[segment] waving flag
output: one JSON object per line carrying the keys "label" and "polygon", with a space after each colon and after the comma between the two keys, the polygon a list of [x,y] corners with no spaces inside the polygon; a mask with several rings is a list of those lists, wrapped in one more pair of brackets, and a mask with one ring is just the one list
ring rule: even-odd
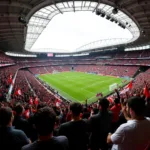
{"label": "waving flag", "polygon": [[61,100],[57,99],[55,102],[55,106],[58,107],[61,105]]}
{"label": "waving flag", "polygon": [[120,94],[123,94],[132,89],[133,83],[133,81],[129,81],[131,82],[124,88],[125,89],[121,91]]}
{"label": "waving flag", "polygon": [[24,113],[25,118],[28,119],[30,115],[30,112],[28,108]]}
{"label": "waving flag", "polygon": [[146,98],[149,98],[150,96],[149,90],[147,86],[148,85],[145,85],[144,90],[143,92]]}
{"label": "waving flag", "polygon": [[134,81],[130,81],[130,82],[126,87],[126,89],[130,90],[131,88],[132,90],[133,82]]}
{"label": "waving flag", "polygon": [[34,101],[34,104],[37,105],[39,104],[38,98],[36,97]]}
{"label": "waving flag", "polygon": [[8,79],[8,83],[10,83],[11,85],[13,78],[12,74],[10,74]]}
{"label": "waving flag", "polygon": [[111,105],[114,101],[113,98],[111,96],[106,99],[110,102]]}
{"label": "waving flag", "polygon": [[30,97],[29,102],[30,105],[33,105],[33,101],[32,97]]}
{"label": "waving flag", "polygon": [[19,88],[18,88],[15,93],[15,95],[22,95],[21,89]]}

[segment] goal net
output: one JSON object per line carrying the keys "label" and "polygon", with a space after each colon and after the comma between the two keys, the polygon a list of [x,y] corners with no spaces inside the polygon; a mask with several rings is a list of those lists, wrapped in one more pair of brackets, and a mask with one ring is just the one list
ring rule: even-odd
{"label": "goal net", "polygon": [[56,74],[60,72],[56,70],[55,70],[51,73]]}
{"label": "goal net", "polygon": [[117,89],[117,83],[115,83],[109,86],[109,91],[113,91],[113,90]]}

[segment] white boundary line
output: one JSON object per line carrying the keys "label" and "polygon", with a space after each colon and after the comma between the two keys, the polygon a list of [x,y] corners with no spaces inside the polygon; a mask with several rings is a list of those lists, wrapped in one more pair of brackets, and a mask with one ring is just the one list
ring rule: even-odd
{"label": "white boundary line", "polygon": [[[80,101],[75,98],[71,96],[62,90],[61,90],[58,88],[57,88],[53,85],[49,83],[48,83],[50,86],[56,88],[54,89],[60,91],[64,93],[70,97],[71,97],[77,101],[79,102]],[[47,75],[46,74],[46,76],[47,76]],[[45,82],[45,81],[44,80],[44,82]],[[47,82],[46,81],[46,83],[47,83]],[[63,97],[63,96],[62,95],[62,97]],[[65,96],[64,95],[64,97],[65,97]]]}
{"label": "white boundary line", "polygon": [[[88,101],[94,98],[95,97],[96,97],[96,93],[92,92],[89,91],[85,89],[85,88],[90,87],[97,84],[104,82],[103,80],[102,82],[101,80],[101,82],[97,82],[92,84],[91,85],[84,88],[82,88],[81,87],[81,91],[82,89],[88,92],[88,93],[92,93],[95,94],[95,96],[93,96],[87,99]],[[50,86],[51,86],[55,88],[55,89],[60,91],[64,93],[70,97],[71,97],[78,102],[82,103],[80,101],[73,97],[68,94],[62,90],[59,90],[61,89],[54,87],[56,86],[52,86],[49,82]],[[70,79],[66,77],[68,76],[62,75],[62,77],[67,78],[70,82],[71,81],[73,80],[69,80]],[[114,80],[115,77],[111,79],[106,81],[105,82],[107,82],[113,80]],[[46,75],[48,78],[49,76],[49,74],[43,74]],[[108,90],[103,90],[103,93],[106,93],[104,92]],[[85,72],[85,74],[86,74],[86,73]],[[82,75],[81,74],[81,76],[82,76]],[[98,76],[99,76],[99,75],[98,74]],[[78,75],[78,77],[79,77],[79,76]],[[110,77],[110,76],[109,75],[109,77]],[[111,75],[111,77],[112,77],[112,76]],[[117,77],[116,76],[116,78],[117,78]],[[102,89],[103,89],[103,88],[102,87]],[[67,97],[67,99],[68,99],[68,98]]]}

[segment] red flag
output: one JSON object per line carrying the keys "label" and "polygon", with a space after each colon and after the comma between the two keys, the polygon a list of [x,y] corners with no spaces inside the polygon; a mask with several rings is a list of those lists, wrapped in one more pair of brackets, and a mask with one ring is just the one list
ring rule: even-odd
{"label": "red flag", "polygon": [[124,88],[125,89],[121,91],[120,94],[123,94],[132,89],[133,83],[132,85],[133,81],[129,81],[131,82]]}
{"label": "red flag", "polygon": [[8,80],[8,81],[11,85],[12,81],[12,77],[13,78],[12,74],[10,74]]}
{"label": "red flag", "polygon": [[133,81],[129,81],[131,82],[125,87],[128,88],[129,90],[132,89],[132,85]]}
{"label": "red flag", "polygon": [[37,105],[38,105],[39,102],[37,96],[34,101],[34,104]]}
{"label": "red flag", "polygon": [[28,119],[30,115],[30,112],[28,108],[24,113],[25,118]]}
{"label": "red flag", "polygon": [[147,86],[146,84],[143,92],[146,98],[149,98],[150,96],[149,90]]}
{"label": "red flag", "polygon": [[19,88],[18,88],[15,93],[15,95],[22,95],[21,89]]}
{"label": "red flag", "polygon": [[55,106],[58,107],[60,106],[61,102],[61,100],[57,99],[55,102]]}
{"label": "red flag", "polygon": [[108,97],[107,99],[110,103],[111,105],[114,101],[112,97]]}
{"label": "red flag", "polygon": [[33,105],[33,101],[32,97],[30,97],[29,102],[29,104]]}

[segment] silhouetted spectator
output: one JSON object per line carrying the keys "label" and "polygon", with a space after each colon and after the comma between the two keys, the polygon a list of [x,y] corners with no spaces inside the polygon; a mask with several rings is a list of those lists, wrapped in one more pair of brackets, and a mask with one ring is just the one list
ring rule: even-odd
{"label": "silhouetted spectator", "polygon": [[115,98],[114,103],[115,103],[114,107],[113,105],[111,109],[110,109],[112,113],[113,118],[112,121],[112,133],[116,130],[118,126],[119,116],[121,109],[120,100],[117,98]]}
{"label": "silhouetted spectator", "polygon": [[83,110],[82,120],[83,119],[88,119],[90,117],[90,113],[87,108],[88,107],[84,107]]}
{"label": "silhouetted spectator", "polygon": [[59,135],[64,135],[68,138],[69,144],[69,149],[72,150],[87,150],[88,148],[88,143],[89,143],[87,131],[87,125],[86,121],[82,120],[80,117],[80,113],[82,112],[82,108],[81,104],[77,103],[73,103],[70,105],[70,109],[72,117],[72,121],[65,123],[61,125],[59,131]]}
{"label": "silhouetted spectator", "polygon": [[52,108],[47,107],[45,107],[40,109],[35,113],[34,118],[34,120],[35,126],[37,130],[38,134],[38,141],[35,141],[34,143],[27,145],[22,148],[22,150],[68,150],[68,141],[66,137],[64,136],[59,136],[57,137],[53,136],[53,131],[55,123],[56,117],[56,115]]}
{"label": "silhouetted spectator", "polygon": [[[33,116],[32,114],[28,120],[30,132],[30,138],[32,142],[36,141],[38,138],[37,132],[34,125],[35,124],[34,121],[34,113]],[[37,107],[37,111],[40,109],[45,107],[48,106],[45,102],[40,102]]]}
{"label": "silhouetted spectator", "polygon": [[108,133],[110,132],[112,120],[112,113],[108,111],[109,103],[110,102],[106,99],[101,99],[99,103],[99,112],[98,114],[91,117],[89,121],[89,129],[91,133],[90,141],[91,145],[91,150],[99,150],[101,147],[101,150],[107,150],[108,148],[106,141]]}
{"label": "silhouetted spectator", "polygon": [[15,109],[16,114],[14,118],[13,125],[14,127],[15,125],[15,129],[19,129],[25,132],[25,133],[29,138],[29,124],[27,120],[23,118],[24,109],[22,105],[19,104],[15,107],[14,111]]}
{"label": "silhouetted spectator", "polygon": [[12,110],[8,107],[2,107],[4,108],[0,108],[0,149],[3,150],[11,150],[9,149],[16,150],[21,150],[22,146],[27,145],[25,144],[29,144],[29,140],[23,131],[15,129],[13,129],[12,124],[14,118],[13,115]]}

